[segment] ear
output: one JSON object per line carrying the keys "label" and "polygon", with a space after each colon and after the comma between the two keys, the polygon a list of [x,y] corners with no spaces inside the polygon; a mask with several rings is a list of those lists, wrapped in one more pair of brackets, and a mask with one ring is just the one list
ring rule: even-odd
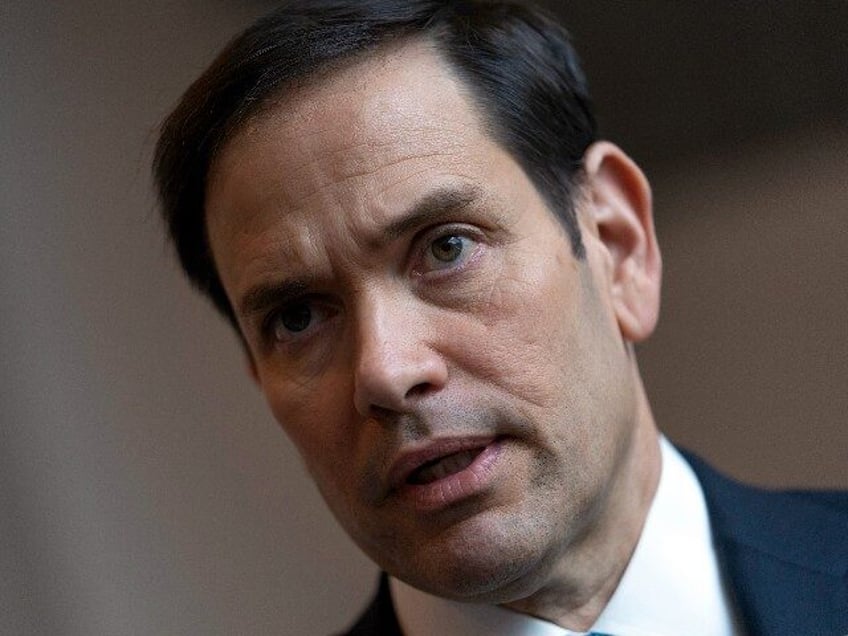
{"label": "ear", "polygon": [[650,336],[657,323],[660,303],[661,259],[654,228],[651,192],[648,182],[641,170],[620,148],[609,142],[598,142],[589,147],[584,156],[584,166],[588,196],[587,217],[583,219],[594,230],[608,266],[606,272],[614,310],[622,337],[631,342],[640,342]]}

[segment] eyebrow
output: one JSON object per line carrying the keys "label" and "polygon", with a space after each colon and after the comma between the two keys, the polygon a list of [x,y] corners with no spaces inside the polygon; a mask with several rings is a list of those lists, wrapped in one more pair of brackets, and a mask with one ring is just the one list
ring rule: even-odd
{"label": "eyebrow", "polygon": [[310,286],[306,280],[289,280],[274,284],[260,284],[250,289],[242,298],[239,304],[240,313],[245,316],[260,315],[272,308],[283,305],[304,294]]}
{"label": "eyebrow", "polygon": [[449,186],[440,188],[426,195],[410,207],[406,212],[383,228],[380,233],[382,239],[387,242],[397,239],[412,230],[430,224],[443,221],[482,198],[484,193],[480,187],[469,184],[464,184],[457,186]]}
{"label": "eyebrow", "polygon": [[[437,189],[425,195],[398,218],[379,230],[377,240],[373,243],[391,242],[411,231],[424,226],[444,221],[484,197],[482,188],[469,184],[463,184],[458,186],[448,186]],[[281,306],[306,293],[310,287],[310,281],[303,279],[291,279],[269,284],[260,284],[249,289],[239,302],[240,315],[247,316],[261,315],[274,307]]]}

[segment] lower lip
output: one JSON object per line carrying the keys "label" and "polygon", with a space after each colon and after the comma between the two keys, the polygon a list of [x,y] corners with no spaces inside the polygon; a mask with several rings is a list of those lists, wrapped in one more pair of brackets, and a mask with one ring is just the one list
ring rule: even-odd
{"label": "lower lip", "polygon": [[420,511],[433,511],[451,506],[480,493],[489,487],[494,478],[495,466],[502,450],[501,440],[496,440],[484,448],[469,466],[458,472],[428,484],[405,484],[397,490],[397,495]]}

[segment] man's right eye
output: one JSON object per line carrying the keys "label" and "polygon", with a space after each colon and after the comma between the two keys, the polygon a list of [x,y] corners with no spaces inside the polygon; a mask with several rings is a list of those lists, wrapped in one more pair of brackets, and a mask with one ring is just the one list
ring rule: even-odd
{"label": "man's right eye", "polygon": [[312,311],[309,305],[305,303],[299,303],[287,308],[276,315],[276,319],[275,330],[283,329],[287,332],[292,333],[302,332],[310,325],[312,318]]}
{"label": "man's right eye", "polygon": [[332,320],[338,312],[334,304],[310,297],[289,302],[275,310],[266,318],[262,327],[262,332],[266,341],[270,344],[295,344],[310,337],[325,327],[327,322]]}
{"label": "man's right eye", "polygon": [[304,301],[297,301],[277,310],[269,316],[263,330],[272,342],[288,342],[309,328],[314,320],[312,303]]}

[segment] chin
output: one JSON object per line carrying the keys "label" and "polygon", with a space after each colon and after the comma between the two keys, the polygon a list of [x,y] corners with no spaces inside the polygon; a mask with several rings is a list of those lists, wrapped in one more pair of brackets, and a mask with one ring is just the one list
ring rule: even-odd
{"label": "chin", "polygon": [[386,569],[393,575],[421,590],[434,595],[458,601],[494,604],[508,603],[528,596],[541,586],[554,559],[549,557],[550,538],[539,536],[528,530],[518,533],[514,522],[494,526],[479,519],[473,519],[452,528],[435,539],[418,544],[414,554]]}

